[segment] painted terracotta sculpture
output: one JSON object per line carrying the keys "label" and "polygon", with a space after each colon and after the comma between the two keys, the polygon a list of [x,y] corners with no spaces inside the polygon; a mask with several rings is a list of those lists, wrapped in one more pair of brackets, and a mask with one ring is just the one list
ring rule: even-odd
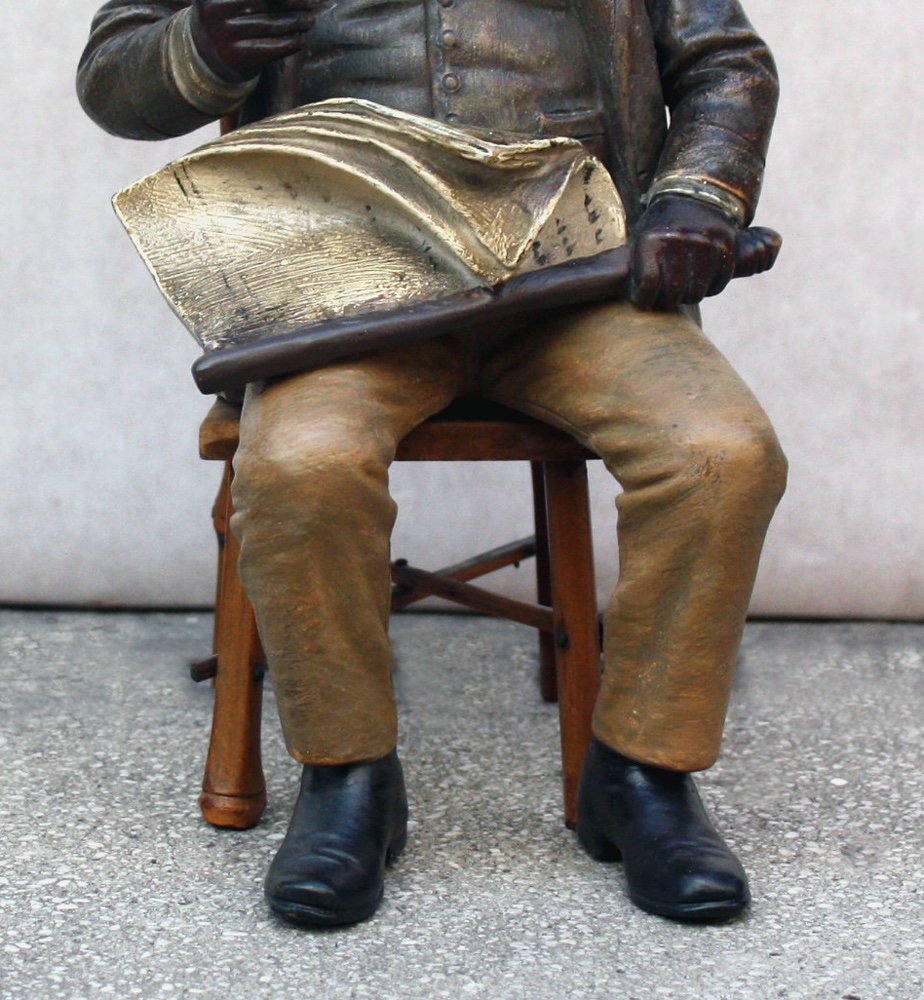
{"label": "painted terracotta sculpture", "polygon": [[110,132],[141,140],[180,135],[230,113],[244,124],[318,100],[351,98],[465,127],[498,129],[528,137],[576,137],[607,166],[626,210],[631,262],[630,300],[575,306],[474,336],[459,331],[250,384],[246,390],[234,486],[241,573],[257,615],[290,754],[305,767],[290,829],[265,879],[268,904],[284,918],[304,925],[348,924],[371,916],[382,897],[386,863],[404,847],[407,820],[387,635],[389,537],[396,510],[387,490],[387,470],[398,443],[410,430],[459,396],[480,395],[563,428],[597,454],[624,488],[619,501],[620,580],[605,614],[605,671],[582,781],[577,836],[596,859],[622,859],[631,897],[644,910],[680,920],[718,920],[735,916],[750,902],[745,872],[706,816],[690,775],[716,760],[740,637],[766,528],[784,488],[786,463],[765,413],[697,325],[695,304],[721,291],[732,276],[736,238],[753,217],[777,95],[774,62],[734,0],[332,0],[109,0],[98,13],[77,76],[81,100],[89,115]]}

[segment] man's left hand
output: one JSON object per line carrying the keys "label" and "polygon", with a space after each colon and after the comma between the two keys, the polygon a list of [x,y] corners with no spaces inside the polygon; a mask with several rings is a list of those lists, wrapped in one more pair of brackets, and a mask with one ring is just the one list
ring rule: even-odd
{"label": "man's left hand", "polygon": [[691,197],[665,194],[652,202],[640,219],[631,241],[631,267],[630,298],[633,303],[643,309],[671,310],[682,304],[694,304],[723,290],[733,275],[737,227],[719,211]]}

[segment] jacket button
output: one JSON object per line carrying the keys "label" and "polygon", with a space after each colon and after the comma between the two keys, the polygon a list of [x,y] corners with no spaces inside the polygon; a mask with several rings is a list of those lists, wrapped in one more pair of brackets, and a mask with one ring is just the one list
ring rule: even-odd
{"label": "jacket button", "polygon": [[453,93],[458,91],[461,87],[461,82],[458,76],[452,73],[448,73],[442,77],[442,87],[448,92]]}
{"label": "jacket button", "polygon": [[447,29],[442,32],[442,41],[444,46],[451,48],[457,46],[457,37],[455,32]]}

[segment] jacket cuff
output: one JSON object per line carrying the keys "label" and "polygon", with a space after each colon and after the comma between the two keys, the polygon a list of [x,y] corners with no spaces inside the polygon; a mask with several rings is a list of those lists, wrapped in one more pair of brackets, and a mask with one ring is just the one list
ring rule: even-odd
{"label": "jacket cuff", "polygon": [[196,48],[191,35],[190,22],[191,8],[186,7],[171,19],[166,36],[166,60],[168,70],[178,91],[184,100],[201,113],[215,117],[231,113],[241,106],[258,83],[259,76],[242,83],[234,83],[224,80],[213,72],[203,59]]}
{"label": "jacket cuff", "polygon": [[680,195],[693,198],[718,210],[733,224],[742,228],[748,219],[748,208],[743,200],[728,190],[713,182],[710,178],[676,175],[665,175],[659,177],[651,186],[644,197],[644,203],[649,204],[659,197],[665,195]]}
{"label": "jacket cuff", "polygon": [[763,154],[765,150],[760,144],[725,127],[708,122],[671,125],[660,161],[654,184],[678,178],[689,178],[723,192],[745,207],[743,223],[750,225],[762,185],[764,168]]}

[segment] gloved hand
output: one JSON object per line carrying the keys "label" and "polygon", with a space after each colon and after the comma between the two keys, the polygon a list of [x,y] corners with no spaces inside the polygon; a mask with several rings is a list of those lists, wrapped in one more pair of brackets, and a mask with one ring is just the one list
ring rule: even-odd
{"label": "gloved hand", "polygon": [[313,9],[318,6],[319,0],[193,0],[190,16],[190,32],[196,49],[210,69],[219,77],[229,82],[239,83],[258,75],[266,65],[299,51],[305,43],[305,36],[314,22]]}
{"label": "gloved hand", "polygon": [[666,194],[654,200],[639,220],[631,241],[630,300],[640,308],[668,310],[683,304],[694,304],[723,290],[734,273],[737,228],[724,214],[707,204],[687,196]]}

